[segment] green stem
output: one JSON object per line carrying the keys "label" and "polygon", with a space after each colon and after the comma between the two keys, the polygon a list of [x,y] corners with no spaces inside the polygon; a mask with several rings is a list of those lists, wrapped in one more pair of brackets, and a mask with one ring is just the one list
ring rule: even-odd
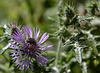
{"label": "green stem", "polygon": [[[58,19],[59,23],[58,21],[60,27],[61,23],[61,19],[60,19],[62,16],[62,0],[59,0],[58,9],[58,17],[59,21]],[[61,44],[61,40],[59,38],[58,43],[57,51],[56,55],[55,66],[58,67],[58,59],[60,51]]]}
{"label": "green stem", "polygon": [[59,57],[58,59],[60,53],[61,41],[59,39],[57,50],[55,63],[55,66],[58,67],[58,61]]}
{"label": "green stem", "polygon": [[9,60],[5,57],[4,53],[2,56],[5,60],[9,62]]}

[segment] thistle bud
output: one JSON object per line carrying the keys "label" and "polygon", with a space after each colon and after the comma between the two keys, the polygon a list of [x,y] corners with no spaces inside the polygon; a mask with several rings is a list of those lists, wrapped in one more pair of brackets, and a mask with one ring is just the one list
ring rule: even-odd
{"label": "thistle bud", "polygon": [[65,9],[65,13],[67,18],[70,19],[74,17],[75,13],[74,9],[70,6],[71,5],[66,4]]}
{"label": "thistle bud", "polygon": [[17,30],[17,29],[15,25],[11,25],[12,30],[11,34],[15,33]]}

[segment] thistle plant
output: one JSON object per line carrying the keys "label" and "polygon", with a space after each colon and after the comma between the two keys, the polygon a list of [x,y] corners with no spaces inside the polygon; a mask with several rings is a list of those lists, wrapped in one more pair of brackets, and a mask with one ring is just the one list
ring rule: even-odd
{"label": "thistle plant", "polygon": [[[17,66],[18,67],[23,70],[25,70],[23,69],[27,70],[31,64],[31,70],[33,70],[32,62],[33,62],[35,58],[39,64],[43,66],[47,65],[46,64],[49,60],[42,56],[40,55],[44,52],[47,52],[44,50],[51,49],[52,47],[52,45],[46,46],[44,47],[45,44],[43,44],[49,37],[50,36],[46,34],[48,33],[44,33],[41,38],[39,42],[37,42],[38,39],[40,35],[40,29],[38,32],[36,27],[36,31],[34,27],[34,36],[33,38],[33,33],[31,25],[29,29],[29,27],[23,27],[23,29],[25,37],[24,37],[19,29],[16,29],[16,30],[13,34],[11,39],[16,43],[19,43],[17,44],[11,43],[10,49],[11,48],[14,50],[11,50],[12,54],[11,56],[14,58],[12,58],[13,60],[17,59],[15,62]],[[21,46],[23,47],[20,47]]]}
{"label": "thistle plant", "polygon": [[[53,45],[46,46],[46,43],[44,43],[49,37],[50,36],[46,34],[48,33],[44,33],[41,38],[40,37],[40,28],[38,32],[37,26],[36,29],[31,27],[30,25],[30,29],[27,25],[27,27],[23,26],[23,30],[22,32],[19,28],[18,29],[16,25],[8,25],[10,26],[9,30],[11,31],[8,38],[10,39],[9,42],[9,43],[6,47],[5,46],[1,52],[2,55],[3,53],[7,48],[11,48],[11,50],[10,50],[12,54],[11,53],[12,59],[12,63],[14,60],[17,67],[18,68],[22,70],[25,70],[25,73],[30,66],[32,71],[33,71],[33,63],[37,63],[38,66],[46,66],[46,65],[49,61],[49,60],[41,55],[44,53],[49,53],[45,50],[50,49],[51,49]],[[7,25],[6,27],[8,27]],[[40,40],[38,39],[40,38]]]}
{"label": "thistle plant", "polygon": [[[87,7],[91,9],[89,9],[91,13],[89,13],[91,14],[87,13],[88,15],[81,16],[78,14],[77,13],[77,12],[73,6],[70,6],[67,2],[67,4],[62,2],[62,0],[61,0],[58,11],[59,15],[58,13],[59,22],[58,24],[60,24],[59,27],[59,31],[58,31],[55,33],[58,38],[59,36],[59,39],[58,40],[62,42],[61,45],[62,43],[62,47],[59,43],[58,46],[60,46],[60,51],[63,47],[64,48],[68,51],[62,53],[66,54],[64,56],[68,56],[68,58],[71,54],[72,56],[72,53],[76,54],[76,55],[74,58],[76,57],[76,60],[73,60],[74,61],[70,63],[72,64],[72,63],[77,61],[78,62],[80,66],[83,71],[83,73],[87,73],[88,72],[87,68],[88,66],[87,62],[89,58],[89,57],[94,56],[94,57],[99,55],[98,50],[97,45],[100,45],[95,39],[96,35],[95,37],[91,32],[96,29],[96,25],[95,27],[90,21],[95,20],[93,19],[97,19],[97,17],[95,15],[95,10],[99,11],[99,9],[96,3],[94,2],[92,2],[92,6],[89,6]],[[65,72],[70,67],[69,63],[68,66],[67,65],[63,67],[62,68],[57,66],[55,67],[60,68],[61,72],[63,71],[62,70],[66,70],[64,71],[63,72]],[[57,52],[57,56],[59,52],[59,55],[63,57],[63,55],[62,56],[58,50]],[[64,63],[66,63],[72,60],[70,59],[67,62],[65,59]],[[56,61],[55,60],[56,64],[60,64],[58,63],[60,62]],[[82,22],[86,23],[85,24],[84,26]],[[86,54],[87,55],[89,55],[88,59],[87,57]],[[62,61],[63,63],[63,59],[62,57]],[[98,37],[99,39],[100,37],[100,36]],[[71,57],[72,59],[73,57],[73,56]],[[67,68],[65,68],[66,66],[67,66]],[[61,65],[63,65],[62,63]],[[90,29],[87,29],[88,28]],[[88,53],[89,52],[91,53]],[[58,58],[57,59],[58,61]]]}

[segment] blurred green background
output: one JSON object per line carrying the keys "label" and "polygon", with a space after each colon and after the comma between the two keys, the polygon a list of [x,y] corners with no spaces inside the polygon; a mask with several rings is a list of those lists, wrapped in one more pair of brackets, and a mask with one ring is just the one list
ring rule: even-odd
{"label": "blurred green background", "polygon": [[55,0],[0,0],[0,23],[3,24],[5,23],[16,22],[20,24],[27,25],[37,26],[38,25],[41,27],[45,27],[43,26],[48,27],[46,26],[52,24],[48,21],[48,17],[52,17],[51,16],[55,17],[57,12],[57,1]]}
{"label": "blurred green background", "polygon": [[[50,25],[54,25],[48,20],[48,17],[52,17],[56,18],[57,14],[57,12],[58,8],[57,10],[58,2],[61,0],[0,0],[0,24],[8,23],[12,22],[16,22],[20,24],[27,25],[32,25],[34,26],[39,25],[39,26],[44,28],[44,26],[47,27]],[[74,6],[80,3],[83,4],[85,4],[83,3],[87,0],[73,0],[67,1],[69,0],[63,0],[66,2],[73,3],[74,5]]]}

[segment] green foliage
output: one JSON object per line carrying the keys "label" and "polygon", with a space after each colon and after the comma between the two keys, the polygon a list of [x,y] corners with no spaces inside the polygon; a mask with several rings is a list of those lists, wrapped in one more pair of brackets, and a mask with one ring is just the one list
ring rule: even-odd
{"label": "green foliage", "polygon": [[[91,23],[92,20],[99,19],[95,14],[96,13],[95,10],[99,11],[98,8],[97,4],[94,4],[94,2],[92,2],[92,6],[87,8],[87,9],[90,8],[89,10],[91,11],[89,13],[85,13],[89,15],[84,15],[82,16],[78,14],[77,15],[77,11],[69,5],[67,4],[63,4],[66,6],[64,6],[62,11],[63,11],[66,11],[61,13],[64,15],[60,16],[58,15],[59,20],[60,18],[59,23],[60,24],[59,28],[60,26],[59,30],[61,31],[57,31],[56,34],[59,34],[56,36],[60,38],[58,39],[61,39],[62,42],[65,47],[65,49],[71,48],[70,49],[70,51],[66,50],[68,51],[62,52],[66,54],[63,56],[68,56],[65,59],[70,56],[70,53],[68,52],[73,52],[74,55],[71,56],[71,58],[75,58],[75,53],[76,55],[76,59],[75,63],[76,61],[78,62],[80,66],[80,70],[84,70],[83,73],[88,73],[90,70],[88,72],[87,67],[88,67],[90,69],[88,66],[89,66],[90,57],[93,56],[95,56],[99,55],[99,51],[97,47],[98,43],[97,45],[98,42],[95,40],[95,36],[97,35],[95,35],[90,32],[96,29],[93,27],[97,27]],[[70,67],[66,70],[71,69],[70,66],[71,65],[67,66]],[[68,35],[66,35],[68,31],[68,33],[71,33]],[[62,61],[66,63],[67,63],[66,59],[65,61]],[[85,55],[89,55],[88,59],[87,57],[86,59],[87,56]],[[58,62],[59,65],[59,61],[55,61]],[[73,64],[74,60],[73,62],[70,64]],[[59,9],[62,7],[60,6],[59,6],[60,8]],[[83,22],[86,24],[81,23]],[[59,12],[58,13],[62,12],[61,11]],[[89,51],[90,53],[90,54],[88,53]],[[60,52],[59,53],[61,56]],[[62,5],[61,3],[60,5]],[[100,25],[99,23],[98,25]],[[100,38],[99,36],[98,38]],[[58,45],[60,45],[59,43]],[[93,61],[92,59],[91,61]],[[59,66],[58,68],[60,68]],[[98,72],[100,72],[99,70]],[[66,19],[63,19],[64,18]],[[67,32],[66,31],[67,29]],[[69,46],[71,47],[68,47]],[[62,70],[61,71],[62,73]]]}

